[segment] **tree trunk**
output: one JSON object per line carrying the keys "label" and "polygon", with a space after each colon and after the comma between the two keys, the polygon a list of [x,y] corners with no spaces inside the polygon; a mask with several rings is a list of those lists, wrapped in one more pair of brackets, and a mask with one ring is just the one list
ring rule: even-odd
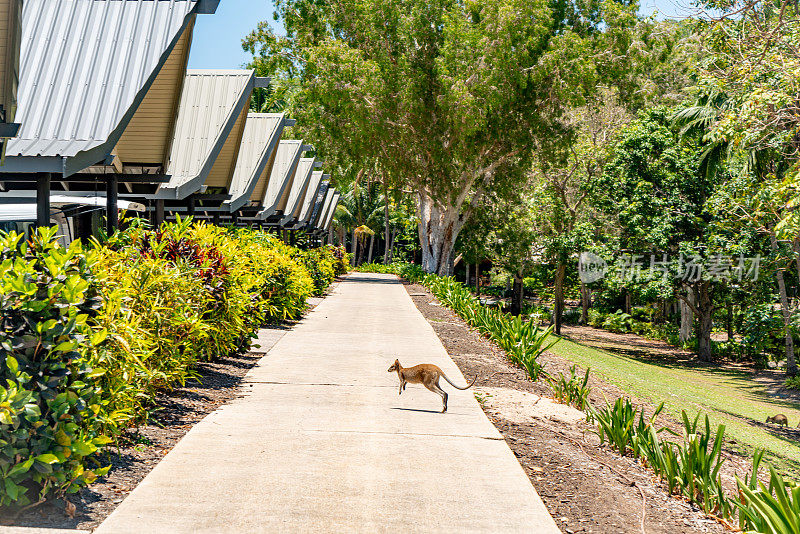
{"label": "tree trunk", "polygon": [[727,312],[726,325],[727,341],[732,341],[734,337],[733,326],[733,318],[734,308],[733,303],[729,301],[727,304]]}
{"label": "tree trunk", "polygon": [[476,293],[479,298],[481,293],[480,288],[480,260],[477,260],[475,266],[475,283]]}
{"label": "tree trunk", "polygon": [[580,320],[581,324],[588,324],[588,311],[591,305],[591,289],[582,282],[581,283],[581,318]]}
{"label": "tree trunk", "polygon": [[452,275],[452,254],[456,239],[465,221],[459,217],[459,206],[447,206],[443,208],[421,191],[418,195],[418,203],[417,208],[419,219],[418,229],[420,242],[422,250],[422,267],[425,272],[448,276]]}
{"label": "tree trunk", "polygon": [[389,263],[393,262],[393,259],[395,243],[397,231],[396,228],[392,227],[391,244],[389,251],[390,250],[388,259]]}
{"label": "tree trunk", "polygon": [[375,237],[374,234],[370,236],[370,242],[368,255],[367,264],[372,263],[373,254],[374,240]]}
{"label": "tree trunk", "polygon": [[390,251],[389,247],[390,239],[390,231],[389,208],[388,188],[387,187],[385,177],[384,180],[384,217],[385,221],[384,230],[384,234],[385,246],[383,263],[385,265],[390,263]]}
{"label": "tree trunk", "polygon": [[624,310],[623,311],[627,314],[631,314],[631,307],[632,309],[631,300],[631,295],[630,291],[626,289],[625,292]]}
{"label": "tree trunk", "polygon": [[[791,312],[782,268],[778,267],[776,270],[776,277],[778,285],[782,313],[784,322],[785,336],[785,350],[787,365],[786,374],[791,377],[797,376],[797,365],[795,360],[793,342],[793,337],[791,329]],[[770,236],[772,249],[777,255],[778,249],[777,238],[773,232]]]}
{"label": "tree trunk", "polygon": [[556,271],[554,293],[554,313],[555,335],[561,335],[562,320],[564,304],[564,281],[566,268],[566,264],[562,263],[559,263]]}
{"label": "tree trunk", "polygon": [[[679,340],[682,344],[687,342],[690,336],[693,324],[693,313],[690,305],[682,300],[679,301],[680,313],[680,321]],[[694,298],[694,294],[690,289],[687,293],[687,297],[692,304],[695,302]]]}
{"label": "tree trunk", "polygon": [[355,228],[354,228],[352,232],[351,255],[351,264],[355,267],[357,258],[356,259],[357,245],[356,233]]}
{"label": "tree trunk", "polygon": [[708,362],[712,361],[711,334],[713,326],[713,321],[712,317],[713,309],[713,304],[710,289],[710,282],[704,281],[695,285],[693,289],[696,294],[696,306],[698,314],[698,318],[696,331],[697,341],[697,349],[698,357],[701,361]]}
{"label": "tree trunk", "polygon": [[515,316],[521,315],[524,290],[523,277],[516,273],[514,274],[511,303],[510,313]]}

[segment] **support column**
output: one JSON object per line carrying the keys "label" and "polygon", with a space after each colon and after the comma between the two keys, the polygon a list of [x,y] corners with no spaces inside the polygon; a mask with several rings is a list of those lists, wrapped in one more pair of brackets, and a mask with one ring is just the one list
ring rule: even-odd
{"label": "support column", "polygon": [[165,203],[164,199],[157,199],[155,205],[155,223],[156,227],[160,227],[163,222],[164,222],[165,218]]}
{"label": "support column", "polygon": [[37,176],[37,209],[36,226],[41,227],[50,226],[50,193],[51,173],[42,173]]}
{"label": "support column", "polygon": [[213,218],[213,223],[216,227],[221,225],[221,220],[220,213],[219,211],[215,211],[212,216]]}
{"label": "support column", "polygon": [[195,198],[194,196],[190,196],[187,200],[187,215],[190,216],[194,216],[195,214]]}
{"label": "support column", "polygon": [[106,188],[107,201],[106,212],[107,224],[106,231],[109,236],[113,234],[119,227],[118,200],[118,176],[114,174],[107,177]]}
{"label": "support column", "polygon": [[232,226],[236,226],[238,223],[239,215],[238,211],[235,211],[231,213]]}

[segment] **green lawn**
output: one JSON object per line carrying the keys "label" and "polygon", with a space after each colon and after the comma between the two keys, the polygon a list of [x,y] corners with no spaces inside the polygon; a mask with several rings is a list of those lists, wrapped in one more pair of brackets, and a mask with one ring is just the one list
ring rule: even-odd
{"label": "green lawn", "polygon": [[765,449],[765,458],[778,468],[796,476],[800,474],[800,448],[798,442],[774,435],[764,429],[750,424],[750,420],[762,422],[769,416],[779,413],[785,414],[793,428],[800,419],[800,404],[770,397],[762,386],[750,380],[747,373],[729,369],[697,368],[684,368],[678,365],[650,363],[586,346],[563,339],[549,350],[555,354],[585,367],[591,367],[592,373],[621,388],[635,397],[646,398],[655,403],[665,400],[665,413],[680,419],[682,409],[693,417],[698,410],[708,414],[713,425],[724,424],[731,448],[748,453],[756,447]]}

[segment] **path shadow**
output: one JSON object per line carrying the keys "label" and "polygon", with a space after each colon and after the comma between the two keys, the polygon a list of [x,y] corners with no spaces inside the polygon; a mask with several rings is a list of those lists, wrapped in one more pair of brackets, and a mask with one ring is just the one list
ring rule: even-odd
{"label": "path shadow", "polygon": [[374,284],[400,284],[400,280],[395,277],[391,278],[376,278],[363,275],[356,274],[354,275],[350,275],[343,279],[342,283],[354,282],[358,282]]}
{"label": "path shadow", "polygon": [[417,412],[428,413],[432,413],[436,414],[441,413],[441,411],[433,410],[418,409],[408,408],[393,407],[392,410],[408,411]]}

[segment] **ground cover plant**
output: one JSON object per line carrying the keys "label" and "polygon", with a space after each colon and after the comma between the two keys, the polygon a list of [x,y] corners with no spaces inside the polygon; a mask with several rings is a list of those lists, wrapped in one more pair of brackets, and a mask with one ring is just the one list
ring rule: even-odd
{"label": "ground cover plant", "polygon": [[181,219],[154,230],[139,222],[103,241],[84,245],[78,240],[65,249],[56,242],[56,228],[39,228],[28,241],[16,233],[0,233],[0,299],[3,329],[0,338],[0,506],[26,506],[53,494],[73,493],[107,471],[95,453],[126,428],[144,422],[153,406],[152,402],[157,390],[185,383],[196,363],[247,350],[260,325],[300,317],[309,296],[321,293],[346,266],[347,255],[332,246],[303,252],[259,231],[223,228]]}

